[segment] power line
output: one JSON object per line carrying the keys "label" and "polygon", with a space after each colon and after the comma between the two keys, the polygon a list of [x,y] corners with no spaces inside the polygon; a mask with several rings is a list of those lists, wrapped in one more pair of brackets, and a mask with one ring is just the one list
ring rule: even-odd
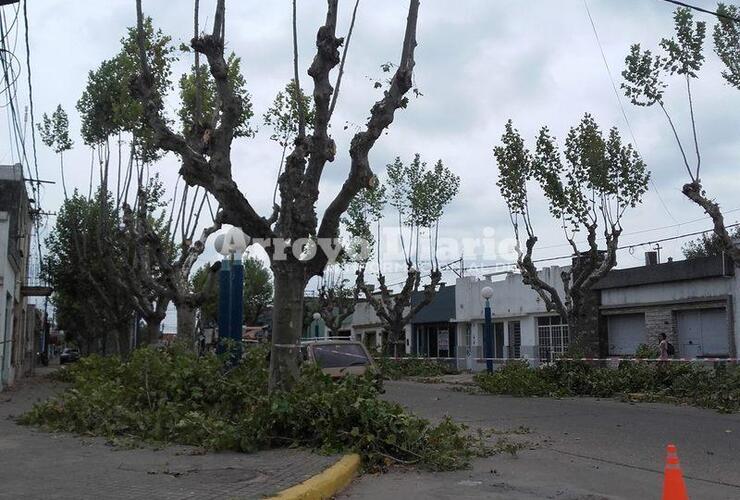
{"label": "power line", "polygon": [[[586,11],[605,67],[622,114],[633,142],[635,149],[639,154],[639,149],[636,138],[626,113],[626,111],[608,63],[596,26],[588,5],[587,0],[583,0]],[[659,191],[654,179],[650,175],[649,180],[662,206],[671,219],[675,222],[677,221],[668,208]]]}
{"label": "power line", "polygon": [[681,1],[675,0],[663,0],[666,2],[684,7],[708,14],[713,15],[719,18],[723,18],[732,21],[740,23],[740,18],[738,18],[706,9],[701,7],[695,6]]}
{"label": "power line", "polygon": [[[694,223],[709,220],[711,217],[703,217],[687,221],[679,222],[675,224],[653,228],[650,228],[621,234],[621,237],[629,236],[663,230],[675,228]],[[538,247],[542,249],[561,248],[570,246],[569,242],[564,244],[550,245]],[[740,207],[729,210],[723,211],[724,215],[740,211]],[[604,237],[599,237],[598,241],[604,240]]]}
{"label": "power line", "polygon": [[[674,236],[645,241],[637,243],[627,244],[617,247],[617,250],[633,249],[633,248],[646,245],[651,245],[680,239],[693,236],[702,235],[713,231],[713,229],[708,229],[706,230],[698,231]],[[515,263],[504,263],[500,264],[496,264],[483,266],[471,266],[464,269],[484,269],[502,267],[513,267],[518,265]],[[568,259],[573,257],[573,254],[537,259],[533,259],[532,262],[545,262]],[[724,227],[728,228],[740,226],[740,223],[733,223]]]}
{"label": "power line", "polygon": [[[30,111],[31,125],[32,147],[36,179],[40,178],[38,169],[38,165],[36,141],[36,130],[34,114],[34,107],[33,94],[32,79],[30,59],[29,28],[28,21],[27,6],[28,0],[23,0],[23,11],[25,38],[26,58],[27,74],[28,92]],[[37,208],[41,209],[39,199],[37,199]],[[40,184],[37,183],[37,187],[40,191]],[[40,198],[40,192],[38,198]]]}
{"label": "power line", "polygon": [[[617,247],[617,251],[625,250],[647,245],[652,245],[668,241],[672,241],[688,237],[701,235],[712,232],[713,228],[708,230],[697,231],[674,236],[622,245]],[[511,268],[519,265],[515,262],[509,263],[500,263],[477,266],[466,266],[462,268],[464,271],[473,270]],[[549,262],[568,259],[572,259],[575,254],[571,254],[532,259],[532,263],[538,263]],[[446,263],[439,267],[440,272],[454,272],[457,270],[450,267],[453,264],[458,263],[460,259]],[[405,283],[405,280],[385,285],[389,288],[401,284]],[[726,228],[739,227],[740,223],[726,225]],[[426,275],[421,278],[427,278],[431,275]]]}
{"label": "power line", "polygon": [[[12,53],[8,50],[8,46],[7,42],[9,33],[5,19],[4,12],[0,10],[0,50],[0,62],[2,66],[4,78],[8,86],[9,104],[12,120],[11,126],[14,132],[15,144],[18,153],[19,161],[26,160],[23,162],[28,170],[29,178],[33,177],[27,157],[25,149],[25,144],[18,117],[15,101],[17,93],[16,84],[18,77],[14,74],[12,66],[8,62],[6,55]],[[38,198],[35,185],[30,183],[31,190],[35,198]]]}

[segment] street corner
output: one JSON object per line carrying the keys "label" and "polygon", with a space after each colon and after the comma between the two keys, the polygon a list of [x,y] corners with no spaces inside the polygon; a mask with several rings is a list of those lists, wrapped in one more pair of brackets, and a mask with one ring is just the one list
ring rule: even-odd
{"label": "street corner", "polygon": [[348,486],[357,473],[360,467],[361,459],[358,454],[349,454],[344,456],[331,466],[322,472],[297,485],[281,491],[270,500],[322,500],[332,498],[338,493]]}

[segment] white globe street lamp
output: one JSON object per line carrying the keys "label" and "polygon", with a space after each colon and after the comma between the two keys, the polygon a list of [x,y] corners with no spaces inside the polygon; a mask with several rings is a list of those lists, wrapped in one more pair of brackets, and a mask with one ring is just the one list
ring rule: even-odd
{"label": "white globe street lamp", "polygon": [[214,245],[217,252],[224,256],[236,256],[240,257],[246,250],[247,246],[247,237],[239,227],[233,227],[227,231],[217,236]]}

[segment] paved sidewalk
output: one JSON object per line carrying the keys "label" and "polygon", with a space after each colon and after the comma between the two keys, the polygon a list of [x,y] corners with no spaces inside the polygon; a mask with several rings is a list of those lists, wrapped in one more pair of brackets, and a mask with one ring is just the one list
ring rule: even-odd
{"label": "paved sidewalk", "polygon": [[179,446],[156,449],[149,448],[125,449],[110,446],[101,438],[79,437],[67,434],[49,433],[15,424],[12,418],[28,410],[36,401],[45,399],[62,390],[63,385],[40,376],[22,382],[14,388],[0,393],[0,499],[170,499],[261,498],[302,482],[333,464],[338,458],[317,455],[305,450],[293,449],[274,450],[250,454],[232,453],[205,453],[198,448]]}

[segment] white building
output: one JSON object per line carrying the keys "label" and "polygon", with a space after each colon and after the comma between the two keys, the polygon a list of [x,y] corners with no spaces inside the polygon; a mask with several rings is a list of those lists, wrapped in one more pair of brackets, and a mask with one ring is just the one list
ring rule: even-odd
{"label": "white building", "polygon": [[[538,294],[523,282],[520,274],[511,272],[502,279],[496,280],[467,277],[457,279],[455,289],[455,321],[457,325],[457,346],[458,368],[477,371],[485,369],[483,345],[485,300],[481,295],[481,290],[487,286],[493,288],[493,295],[490,300],[492,315],[493,357],[499,359],[524,358],[532,360],[547,359],[564,352],[568,346],[568,328],[557,314],[548,311]],[[556,265],[539,271],[539,277],[562,293],[561,268]]]}
{"label": "white building", "polygon": [[33,339],[27,339],[26,314],[27,310],[26,283],[32,224],[29,202],[23,179],[21,166],[17,164],[8,166],[0,165],[0,389],[11,384],[32,366],[34,360]]}
{"label": "white building", "polygon": [[[361,300],[356,304],[352,318],[351,331],[352,339],[363,342],[368,349],[373,349],[380,350],[382,346],[382,341],[384,329],[382,322],[378,317],[370,303],[365,300]],[[411,336],[411,325],[406,325],[405,330],[405,354],[410,353],[411,346],[410,342]]]}
{"label": "white building", "polygon": [[663,263],[612,271],[595,286],[601,296],[600,313],[605,322],[609,356],[632,355],[640,344],[657,345],[660,334],[664,333],[675,348],[678,356],[685,358],[718,357],[736,357],[740,338],[739,331],[735,327],[740,319],[740,309],[735,303],[740,295],[740,283],[733,263],[722,255],[688,260]]}

